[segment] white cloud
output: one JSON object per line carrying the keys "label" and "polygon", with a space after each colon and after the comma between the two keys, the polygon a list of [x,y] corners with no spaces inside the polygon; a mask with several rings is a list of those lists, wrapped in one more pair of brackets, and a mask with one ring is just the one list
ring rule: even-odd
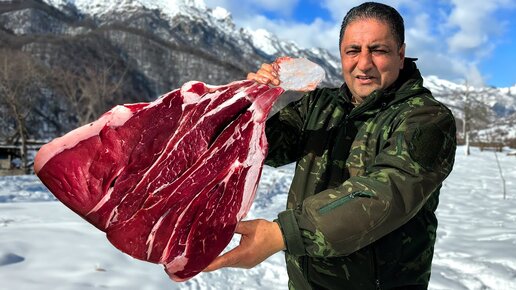
{"label": "white cloud", "polygon": [[[457,31],[450,35],[447,39],[449,47],[452,52],[459,52],[474,53],[481,47],[485,49],[485,46],[491,46],[488,50],[492,50],[492,45],[488,44],[492,34],[501,34],[503,26],[494,16],[494,12],[504,6],[505,1],[466,0],[452,0],[453,5],[453,9],[449,15],[447,26]],[[478,57],[486,56],[482,54]]]}
{"label": "white cloud", "polygon": [[273,12],[286,17],[292,15],[293,11],[300,0],[283,0],[279,1],[275,0],[249,0],[245,1],[237,0],[204,0],[207,6],[213,8],[217,6],[223,7],[232,12],[234,19],[242,19],[246,18],[251,15],[256,15],[264,11]]}
{"label": "white cloud", "polygon": [[431,16],[426,13],[422,13],[417,15],[412,18],[414,19],[412,25],[406,27],[405,36],[407,45],[407,49],[411,50],[411,47],[415,47],[418,49],[414,50],[416,52],[422,49],[428,49],[431,47],[435,47],[435,45],[439,45],[439,42],[436,36],[434,36],[430,30],[430,20]]}
{"label": "white cloud", "polygon": [[[333,20],[338,21],[339,25],[343,18],[350,9],[361,4],[366,1],[360,0],[345,0],[347,1],[339,0],[321,0],[321,5],[329,10],[331,13]],[[408,0],[392,0],[388,1],[382,0],[376,0],[375,2],[383,3],[398,9],[401,5],[410,6],[414,7],[418,1]]]}
{"label": "white cloud", "polygon": [[[496,45],[495,38],[503,33],[504,23],[495,18],[495,12],[503,8],[511,9],[516,5],[513,0],[451,0],[437,4],[434,0],[417,1],[407,0],[382,1],[378,1],[392,6],[401,11],[405,20],[407,51],[407,56],[419,57],[418,65],[423,75],[436,75],[444,79],[456,81],[467,81],[472,84],[481,85],[484,77],[479,70],[479,63],[491,54]],[[230,11],[237,26],[248,28],[252,30],[265,29],[275,34],[281,39],[293,41],[302,48],[323,47],[339,57],[338,42],[341,20],[349,9],[364,2],[362,0],[321,0],[321,7],[328,9],[331,19],[316,19],[310,23],[303,23],[295,21],[291,14],[294,10],[296,5],[302,5],[299,0],[251,0],[247,1],[235,0],[204,0],[208,7],[222,6]],[[263,11],[273,12],[280,16],[284,19],[270,19],[263,15]]]}
{"label": "white cloud", "polygon": [[444,79],[458,83],[463,83],[467,82],[469,85],[478,86],[482,86],[485,84],[484,77],[481,73],[476,63],[463,59],[455,57],[449,54],[442,53],[426,50],[428,51],[422,51],[417,54],[418,59],[417,64],[421,72],[424,76],[435,75],[442,79]]}
{"label": "white cloud", "polygon": [[406,38],[407,48],[406,55],[410,57],[418,57],[417,63],[423,75],[435,75],[441,78],[460,83],[468,82],[469,84],[479,86],[483,85],[483,79],[476,63],[467,60],[447,52],[446,44],[442,42],[441,37],[432,33],[432,16],[424,12],[411,16],[411,25],[407,25],[406,30]]}
{"label": "white cloud", "polygon": [[271,11],[278,12],[284,15],[291,15],[292,12],[299,1],[297,0],[279,0],[281,1],[275,0],[247,0],[251,3],[257,7],[258,7],[267,11]]}
{"label": "white cloud", "polygon": [[254,16],[240,21],[240,25],[244,27],[248,27],[252,29],[261,28],[265,29],[277,35],[279,39],[292,41],[302,48],[322,47],[338,55],[338,38],[339,28],[330,22],[326,22],[318,18],[308,24],[282,20],[271,20],[261,15],[256,15]]}
{"label": "white cloud", "polygon": [[224,8],[232,14],[233,18],[237,23],[240,18],[244,18],[250,15],[255,15],[259,13],[257,8],[250,5],[249,6],[249,2],[238,3],[238,1],[232,0],[204,0],[207,7],[211,8],[220,7]]}
{"label": "white cloud", "polygon": [[324,7],[330,11],[333,20],[338,22],[339,27],[341,22],[343,18],[350,9],[364,2],[365,1],[359,0],[349,0],[345,1],[339,0],[324,0],[322,1],[321,2],[321,6]]}
{"label": "white cloud", "polygon": [[265,1],[259,0],[246,1],[234,0],[205,0],[208,7],[221,6],[231,11],[235,23],[239,26],[253,30],[260,29],[265,29],[275,34],[281,39],[294,42],[302,48],[322,47],[328,50],[338,56],[339,52],[338,45],[338,37],[340,26],[340,20],[338,23],[332,20],[326,21],[318,18],[310,23],[303,23],[292,20],[288,17],[284,19],[269,19],[258,12],[264,9],[275,9],[273,11],[279,11],[277,9],[283,9],[289,13],[293,11],[299,0],[269,0]]}

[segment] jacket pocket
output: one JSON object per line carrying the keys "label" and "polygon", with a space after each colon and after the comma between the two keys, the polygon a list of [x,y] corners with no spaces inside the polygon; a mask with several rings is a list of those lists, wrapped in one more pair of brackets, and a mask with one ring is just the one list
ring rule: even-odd
{"label": "jacket pocket", "polygon": [[324,215],[330,212],[336,208],[341,206],[359,197],[366,198],[371,198],[374,196],[372,193],[366,192],[354,192],[350,194],[339,198],[323,206],[318,209],[318,213],[321,215]]}

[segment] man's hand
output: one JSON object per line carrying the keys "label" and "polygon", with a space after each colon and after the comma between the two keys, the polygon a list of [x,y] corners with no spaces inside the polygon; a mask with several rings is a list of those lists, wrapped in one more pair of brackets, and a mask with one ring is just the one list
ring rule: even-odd
{"label": "man's hand", "polygon": [[279,73],[279,65],[275,62],[271,64],[263,63],[260,68],[256,73],[252,73],[252,72],[247,75],[247,79],[249,80],[253,80],[259,83],[264,84],[271,84],[277,86],[280,84]]}
{"label": "man's hand", "polygon": [[238,222],[235,232],[241,234],[241,238],[239,246],[224,254],[216,258],[203,272],[213,271],[224,267],[251,268],[257,265],[275,253],[285,249],[285,246],[282,234],[278,224],[274,222],[270,222],[262,219],[246,221]]}

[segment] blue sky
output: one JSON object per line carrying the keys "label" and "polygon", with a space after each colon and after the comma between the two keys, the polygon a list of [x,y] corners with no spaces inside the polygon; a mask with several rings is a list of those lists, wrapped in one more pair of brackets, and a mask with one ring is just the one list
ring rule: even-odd
{"label": "blue sky", "polygon": [[[490,85],[498,87],[507,87],[516,85],[516,0],[395,0],[393,1],[378,1],[396,7],[405,19],[407,52],[407,56],[419,58],[418,64],[423,75],[436,75],[441,78],[460,83],[467,82],[474,85]],[[253,30],[263,28],[276,34],[280,39],[291,40],[303,48],[324,47],[338,56],[338,34],[342,18],[350,8],[365,1],[353,0],[204,0],[207,6],[212,8],[219,6],[229,10],[237,26]]]}

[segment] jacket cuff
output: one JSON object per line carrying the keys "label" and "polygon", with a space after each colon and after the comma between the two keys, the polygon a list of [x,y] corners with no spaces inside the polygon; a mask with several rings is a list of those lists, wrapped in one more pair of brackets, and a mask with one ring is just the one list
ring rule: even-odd
{"label": "jacket cuff", "polygon": [[292,209],[290,209],[279,213],[277,221],[281,229],[285,243],[286,247],[286,251],[291,254],[297,256],[301,256],[306,254],[304,245],[296,218]]}

